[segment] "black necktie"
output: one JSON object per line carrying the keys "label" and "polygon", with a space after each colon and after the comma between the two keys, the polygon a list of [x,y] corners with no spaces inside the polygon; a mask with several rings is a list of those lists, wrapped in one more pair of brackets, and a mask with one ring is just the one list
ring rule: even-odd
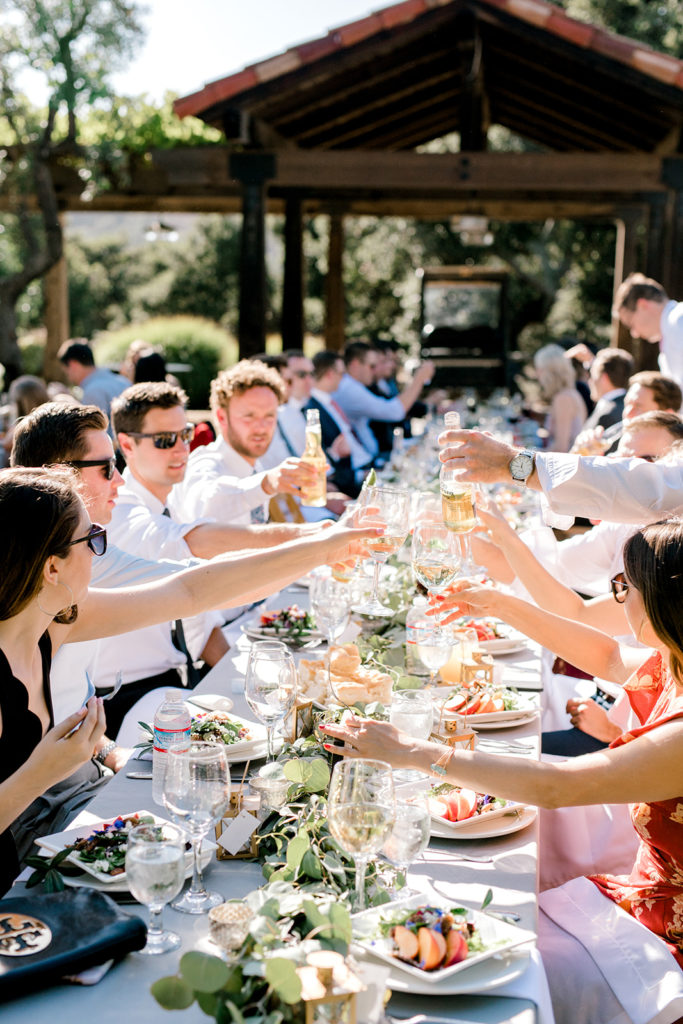
{"label": "black necktie", "polygon": [[[192,689],[197,685],[200,680],[199,674],[195,666],[186,644],[183,625],[181,618],[174,621],[171,632],[171,636],[173,644],[185,657],[186,661],[186,668],[180,665],[179,670],[184,682],[184,685]],[[171,518],[170,510],[166,507],[163,510],[162,515],[166,517]]]}

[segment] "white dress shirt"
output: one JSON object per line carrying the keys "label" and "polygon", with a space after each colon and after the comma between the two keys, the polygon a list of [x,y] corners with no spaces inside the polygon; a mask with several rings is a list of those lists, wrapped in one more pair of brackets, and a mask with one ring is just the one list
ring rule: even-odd
{"label": "white dress shirt", "polygon": [[174,489],[174,503],[180,517],[191,519],[207,515],[218,521],[238,525],[249,525],[252,521],[251,511],[261,506],[264,516],[262,521],[267,522],[269,498],[262,486],[265,472],[259,460],[253,465],[240,455],[220,436],[217,440],[192,452],[188,464],[184,482]]}
{"label": "white dress shirt", "polygon": [[536,456],[537,473],[542,488],[553,511],[562,514],[636,524],[656,521],[671,513],[683,511],[683,465],[672,461],[649,463],[641,459],[616,459],[603,456],[583,457],[567,454],[543,453]]}
{"label": "white dress shirt", "polygon": [[342,417],[334,406],[332,395],[314,386],[310,396],[321,404],[337,425],[349,445],[352,469],[366,468],[372,460],[372,455],[359,441],[351,429],[349,420]]}
{"label": "white dress shirt", "polygon": [[683,303],[678,303],[672,300],[666,304],[662,313],[661,322],[661,339],[660,343],[659,366],[662,373],[675,379],[683,387]]}
{"label": "white dress shirt", "polygon": [[[163,515],[165,505],[126,469],[124,473],[125,486],[121,488],[107,532],[110,539],[126,552],[154,560],[169,558],[180,561],[193,557],[184,536],[204,520],[182,523]],[[111,685],[120,670],[124,684],[186,665],[185,655],[171,642],[172,622],[168,621],[120,635],[99,640],[96,658],[91,676],[95,685]],[[212,630],[223,623],[222,616],[214,611],[183,620],[185,638],[190,655],[196,659],[201,652]],[[173,508],[170,497],[168,507]]]}
{"label": "white dress shirt", "polygon": [[375,456],[379,451],[377,440],[369,425],[369,421],[397,422],[405,420],[406,412],[402,402],[398,396],[390,399],[377,396],[361,383],[349,375],[345,374],[334,397],[350,421],[358,438],[364,447]]}
{"label": "white dress shirt", "polygon": [[623,547],[625,542],[634,531],[634,525],[601,521],[596,527],[581,534],[559,542],[550,528],[542,527],[523,532],[521,537],[545,568],[561,583],[588,596],[603,596],[609,592],[610,580],[623,569]]}

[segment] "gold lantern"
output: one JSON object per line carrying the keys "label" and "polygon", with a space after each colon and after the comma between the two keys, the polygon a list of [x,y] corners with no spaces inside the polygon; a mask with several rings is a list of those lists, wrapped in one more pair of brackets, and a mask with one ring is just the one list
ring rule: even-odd
{"label": "gold lantern", "polygon": [[296,969],[302,985],[301,998],[305,1006],[305,1024],[356,1024],[357,1017],[356,996],[363,986],[361,982],[348,966],[342,955],[333,951],[321,951],[308,954],[306,964]]}

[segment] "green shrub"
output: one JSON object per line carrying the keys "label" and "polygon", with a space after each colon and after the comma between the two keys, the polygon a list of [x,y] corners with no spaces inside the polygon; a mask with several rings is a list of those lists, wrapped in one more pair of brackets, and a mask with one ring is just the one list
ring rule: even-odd
{"label": "green shrub", "polygon": [[203,409],[208,407],[210,383],[220,369],[234,364],[238,357],[237,342],[227,331],[213,321],[194,316],[178,316],[174,317],[157,317],[112,331],[100,333],[94,341],[97,365],[119,367],[131,343],[138,339],[144,340],[163,353],[167,363],[189,364],[190,369],[186,371],[173,371],[188,394],[191,408]]}

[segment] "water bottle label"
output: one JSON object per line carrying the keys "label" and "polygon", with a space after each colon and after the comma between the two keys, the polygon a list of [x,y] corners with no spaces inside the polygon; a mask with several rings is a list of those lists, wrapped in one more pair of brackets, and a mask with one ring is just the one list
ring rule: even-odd
{"label": "water bottle label", "polygon": [[190,727],[178,729],[165,729],[154,727],[154,751],[164,753],[170,749],[179,750],[188,749],[190,741]]}

